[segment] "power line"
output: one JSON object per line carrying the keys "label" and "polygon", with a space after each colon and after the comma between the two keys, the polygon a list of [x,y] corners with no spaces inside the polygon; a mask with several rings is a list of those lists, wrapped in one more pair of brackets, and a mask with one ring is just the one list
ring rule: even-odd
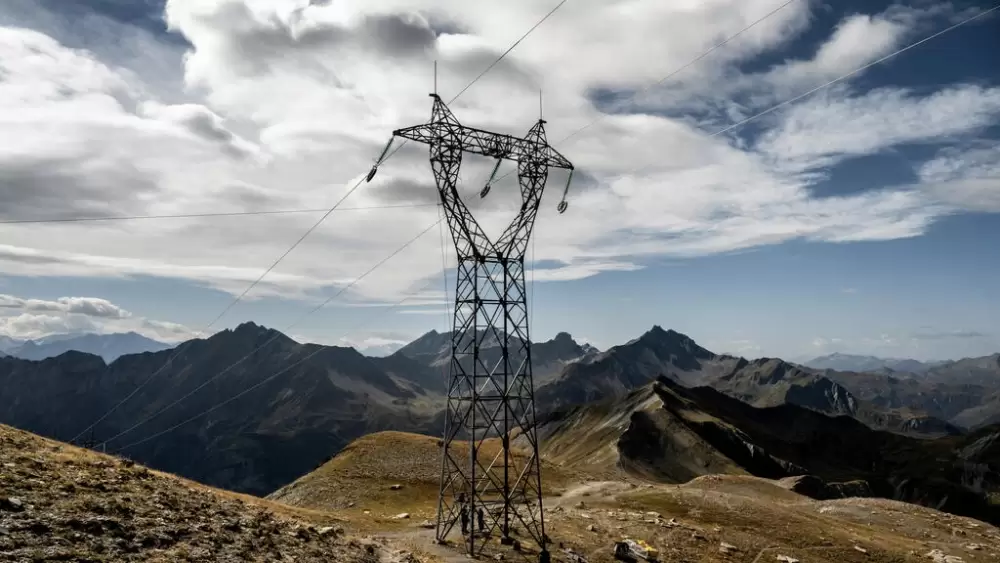
{"label": "power line", "polygon": [[[203,330],[208,330],[247,295],[254,288],[282,261],[296,248],[348,197],[364,182],[367,176],[361,176],[358,181],[301,236],[255,280],[239,295],[224,308]],[[75,442],[78,438],[105,419],[122,405],[133,397],[160,373],[170,365],[183,348],[183,344],[174,349],[163,365],[125,397],[69,442]]]}
{"label": "power line", "polygon": [[978,13],[931,35],[908,45],[896,51],[858,68],[795,97],[777,104],[761,112],[746,118],[710,135],[710,137],[715,137],[763,116],[806,97],[820,90],[827,88],[869,68],[953,30],[959,27],[999,9],[1000,3],[989,9]]}
{"label": "power line", "polygon": [[567,0],[562,0],[517,40],[503,53],[464,88],[449,101],[448,106],[456,100],[481,78],[486,74],[530,34],[554,13],[565,4]]}
{"label": "power line", "polygon": [[[211,413],[257,389],[275,379],[327,349],[326,345],[320,347],[286,367],[225,400],[203,411],[161,431],[142,439],[119,448],[116,454],[155,439]],[[422,287],[408,294],[400,300],[383,311],[385,315],[399,307],[437,282],[432,278]],[[363,355],[366,360],[375,365],[370,359]],[[375,318],[381,319],[382,315]]]}
{"label": "power line", "polygon": [[[102,442],[106,444],[128,433],[177,405],[193,395],[219,377],[227,373],[251,357],[257,352],[277,339],[282,333],[276,333],[263,343],[256,347],[244,356],[221,371],[208,378],[188,393],[164,407],[152,415],[145,418],[115,435]],[[318,311],[403,251],[442,221],[440,218],[394,251],[321,303],[301,316],[292,323],[284,328],[282,332],[287,332],[311,315]]]}
{"label": "power line", "polygon": [[[724,46],[797,0],[788,0],[776,8],[754,21],[737,32],[718,43],[697,57],[677,68],[658,80],[635,93],[633,97],[640,95],[661,84],[697,63],[718,49]],[[603,119],[612,114],[601,114],[585,125],[566,136],[555,144],[565,143]],[[511,170],[496,180],[502,180],[515,171]]]}
{"label": "power line", "polygon": [[[741,120],[709,135],[709,138],[717,137],[745,124],[767,115],[779,109],[844,80],[913,48],[918,46],[999,9],[1000,3],[991,8],[978,13],[933,34],[903,47],[874,61],[859,67],[838,77],[799,95],[776,104],[762,111]],[[643,170],[647,166],[642,166],[618,176],[630,175]]]}
{"label": "power line", "polygon": [[[321,217],[284,253],[268,267],[260,277],[256,280],[239,296],[224,309],[206,328],[209,328],[220,319],[265,277],[307,237],[348,197],[367,179],[371,176],[370,172],[367,176],[362,176],[354,186],[332,207]],[[450,101],[454,102],[457,99],[491,69],[553,13],[568,0],[562,0],[559,4],[524,34],[479,75],[475,78]],[[133,396],[159,373],[169,365],[177,354],[170,356],[165,364],[116,405],[70,441],[75,442],[78,438],[102,421]],[[388,154],[384,154],[375,164],[376,167],[388,160],[393,156],[405,145],[405,141]],[[175,351],[181,350],[179,346]]]}
{"label": "power line", "polygon": [[[495,60],[452,98],[448,101],[448,105],[454,102],[492,69],[516,47],[546,20],[565,4],[569,0],[562,0],[553,8],[512,44]],[[405,146],[410,141],[405,138],[402,143],[392,150],[386,158],[390,157],[395,154]]]}
{"label": "power line", "polygon": [[[789,5],[799,0],[788,0],[779,6],[722,41],[716,44],[702,54],[674,70],[658,80],[632,95],[633,98],[645,93],[655,87],[660,85],[681,72],[692,66],[712,53],[761,23]],[[555,144],[561,144],[566,142],[611,114],[602,114],[593,120],[560,140]]]}
{"label": "power line", "polygon": [[[327,208],[308,209],[268,210],[256,211],[167,214],[137,215],[125,216],[107,216],[85,217],[27,219],[0,219],[0,224],[35,224],[89,222],[118,221],[124,221],[154,219],[175,219],[229,217],[289,214],[318,213],[329,211]],[[414,208],[436,206],[436,202],[428,204],[391,204],[350,207],[335,209],[340,212],[351,211],[402,208]]]}

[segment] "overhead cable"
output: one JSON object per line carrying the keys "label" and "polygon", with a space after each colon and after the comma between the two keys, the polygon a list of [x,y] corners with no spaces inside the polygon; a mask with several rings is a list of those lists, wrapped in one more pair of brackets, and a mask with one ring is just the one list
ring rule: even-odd
{"label": "overhead cable", "polygon": [[[286,367],[221,402],[217,403],[209,408],[163,430],[119,448],[117,454],[124,451],[155,439],[174,431],[219,409],[237,400],[283,375],[289,371],[328,349],[326,346],[319,346],[314,350]],[[417,290],[408,294],[384,310],[387,315],[437,282],[432,277],[426,284]],[[381,320],[384,315],[378,315],[374,319]],[[374,362],[362,355],[370,364]]]}
{"label": "overhead cable", "polygon": [[[218,212],[171,214],[162,214],[119,216],[106,216],[26,219],[0,219],[0,224],[35,224],[89,222],[124,221],[155,219],[176,219],[251,216],[291,214],[316,213],[327,212],[328,208],[316,208],[314,209],[300,209]],[[402,208],[414,208],[436,206],[436,202],[426,204],[392,204],[349,207],[336,209],[337,212]]]}
{"label": "overhead cable", "polygon": [[227,373],[250,358],[256,353],[296,326],[308,317],[321,309],[396,256],[440,223],[442,219],[438,219],[409,240],[331,296],[315,307],[302,315],[291,324],[283,328],[281,332],[276,332],[269,338],[241,358],[224,369],[207,378],[200,384],[186,394],[149,416],[143,419],[102,442],[107,444],[152,420],[192,396],[218,378]]}

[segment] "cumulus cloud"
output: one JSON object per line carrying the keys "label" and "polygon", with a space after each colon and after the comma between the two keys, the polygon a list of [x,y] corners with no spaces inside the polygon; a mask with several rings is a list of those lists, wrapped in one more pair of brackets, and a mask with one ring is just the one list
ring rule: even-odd
{"label": "cumulus cloud", "polygon": [[[187,42],[182,65],[184,101],[147,86],[153,82],[97,52],[70,48],[43,32],[0,27],[0,127],[0,204],[12,216],[154,213],[330,206],[367,171],[393,129],[428,120],[432,61],[439,61],[439,91],[448,100],[552,7],[528,0],[491,5],[454,0],[386,0],[351,3],[286,0],[167,0],[164,16],[171,30]],[[543,90],[551,140],[604,117],[560,151],[587,173],[573,188],[569,213],[554,210],[565,174],[553,170],[537,227],[538,280],[559,281],[640,268],[653,257],[706,255],[795,240],[830,241],[882,240],[920,235],[942,214],[970,208],[997,210],[983,181],[989,154],[976,158],[943,151],[922,169],[919,185],[816,200],[809,189],[826,167],[841,160],[910,143],[944,143],[973,136],[998,119],[998,90],[984,86],[950,85],[933,92],[842,87],[761,121],[757,142],[745,145],[709,135],[695,122],[647,112],[603,116],[594,99],[594,90],[633,91],[678,67],[774,8],[773,0],[716,0],[695,5],[648,0],[624,3],[583,0],[565,6],[452,105],[460,121],[522,136],[538,117],[538,89]],[[24,227],[0,224],[0,266],[9,275],[167,277],[239,294],[311,224],[312,216],[267,217]],[[711,92],[739,97],[748,107],[814,85],[892,50],[937,14],[896,9],[884,13],[849,15],[826,35],[810,56],[742,72],[759,54],[774,55],[813,26],[815,3],[796,1],[686,73],[664,107],[690,107]],[[249,295],[322,299],[337,292],[438,218],[436,207],[336,212]],[[344,296],[358,303],[389,303],[441,275],[441,237],[436,227]],[[344,205],[437,202],[425,147],[410,142]],[[507,226],[520,197],[513,177],[496,186],[485,200],[477,197],[490,163],[470,158],[463,163],[460,190],[488,234]]]}
{"label": "cumulus cloud", "polygon": [[200,335],[200,333],[180,324],[149,319],[138,316],[103,298],[91,297],[61,297],[54,300],[28,299],[0,293],[0,334],[17,339],[33,339],[56,334],[79,333],[113,333],[133,331],[164,342],[174,342],[186,340]]}
{"label": "cumulus cloud", "polygon": [[251,143],[230,131],[224,125],[221,117],[205,106],[198,104],[182,104],[166,105],[153,101],[146,101],[139,107],[142,114],[161,121],[179,126],[196,138],[211,143],[219,145],[225,153],[241,158],[245,157],[256,153],[256,147]]}
{"label": "cumulus cloud", "polygon": [[50,301],[35,299],[24,299],[9,295],[0,295],[0,309],[14,309],[29,312],[55,312],[71,314],[77,314],[92,317],[122,319],[130,317],[132,314],[104,299],[88,297],[61,297],[54,301]]}

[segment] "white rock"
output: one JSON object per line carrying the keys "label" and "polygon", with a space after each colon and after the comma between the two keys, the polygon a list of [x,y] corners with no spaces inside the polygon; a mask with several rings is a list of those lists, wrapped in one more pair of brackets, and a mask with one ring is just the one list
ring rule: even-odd
{"label": "white rock", "polygon": [[393,519],[408,519],[410,518],[410,514],[404,512],[393,516]]}
{"label": "white rock", "polygon": [[867,553],[867,551],[866,549],[856,545],[855,544],[854,549],[862,553]]}
{"label": "white rock", "polygon": [[963,559],[960,557],[948,555],[944,554],[940,549],[935,549],[924,555],[936,563],[964,563]]}
{"label": "white rock", "polygon": [[776,559],[785,563],[799,563],[799,560],[785,555],[780,555],[780,554],[776,556]]}

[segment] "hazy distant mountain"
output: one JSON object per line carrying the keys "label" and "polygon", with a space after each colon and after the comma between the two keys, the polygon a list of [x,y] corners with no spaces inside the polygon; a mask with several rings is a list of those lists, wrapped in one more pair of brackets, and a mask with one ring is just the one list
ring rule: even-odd
{"label": "hazy distant mountain", "polygon": [[922,362],[912,359],[886,358],[838,353],[819,357],[803,362],[805,366],[817,369],[831,369],[839,371],[862,372],[872,372],[886,370],[908,373],[924,373],[928,370],[946,362]]}
{"label": "hazy distant mountain", "polygon": [[108,363],[123,355],[166,350],[173,346],[146,337],[134,332],[108,334],[54,335],[40,339],[26,341],[5,350],[8,355],[27,360],[40,360],[60,355],[71,350],[100,356]]}
{"label": "hazy distant mountain", "polygon": [[21,339],[13,338],[8,336],[0,335],[0,350],[3,354],[7,354],[9,350],[14,349],[24,344],[25,340]]}

